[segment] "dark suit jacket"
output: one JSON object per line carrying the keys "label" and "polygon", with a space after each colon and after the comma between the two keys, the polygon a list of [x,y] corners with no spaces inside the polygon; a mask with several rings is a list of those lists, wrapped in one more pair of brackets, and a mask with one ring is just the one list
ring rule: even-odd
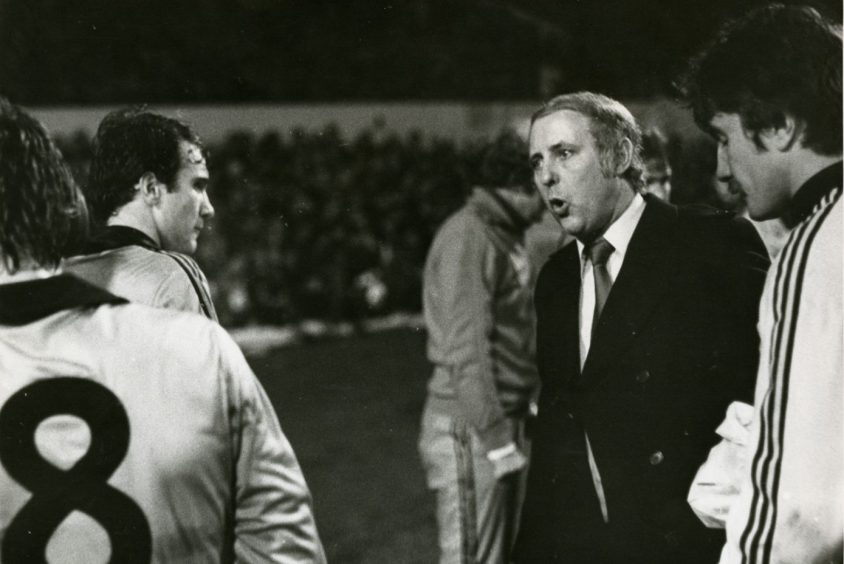
{"label": "dark suit jacket", "polygon": [[[538,364],[542,382],[522,524],[514,556],[517,562],[625,562],[685,564],[716,561],[724,536],[722,531],[708,531],[694,515],[685,500],[694,474],[718,439],[715,431],[732,400],[752,401],[758,350],[756,323],[759,299],[769,261],[764,246],[752,224],[729,213],[702,208],[681,209],[646,196],[647,205],[630,242],[625,259],[605,305],[582,374],[580,369],[578,325],[581,264],[574,241],[553,255],[542,269],[536,288]],[[588,433],[605,492],[610,523],[604,524],[587,463],[584,428]]]}

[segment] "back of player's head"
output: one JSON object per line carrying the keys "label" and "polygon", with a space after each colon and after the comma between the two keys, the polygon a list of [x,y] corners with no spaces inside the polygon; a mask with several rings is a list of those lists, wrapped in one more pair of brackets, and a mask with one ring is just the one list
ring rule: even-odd
{"label": "back of player's head", "polygon": [[497,137],[485,145],[482,151],[477,177],[477,184],[486,188],[510,188],[522,191],[533,191],[532,174],[527,157],[528,148],[526,142],[512,130],[504,130]]}
{"label": "back of player's head", "polygon": [[97,221],[105,222],[110,215],[134,198],[136,193],[135,187],[141,177],[148,172],[154,174],[157,180],[172,189],[172,183],[181,165],[180,142],[185,141],[202,147],[197,135],[184,122],[148,111],[144,107],[135,107],[115,111],[107,115],[100,124],[94,140],[94,151],[88,182],[85,191],[93,216]]}
{"label": "back of player's head", "polygon": [[784,126],[786,114],[792,116],[803,129],[802,146],[824,155],[836,155],[842,152],[842,51],[841,29],[812,8],[804,6],[787,6],[775,4],[753,10],[739,19],[724,24],[713,41],[694,58],[679,85],[684,96],[692,107],[696,121],[706,131],[715,113],[738,113],[745,130],[759,143],[758,134],[768,128]]}
{"label": "back of player's head", "polygon": [[615,169],[615,165],[622,156],[622,146],[624,139],[628,139],[633,146],[631,164],[621,176],[627,180],[633,188],[639,190],[642,186],[641,131],[635,119],[628,109],[618,101],[601,94],[589,92],[577,92],[558,96],[550,100],[534,113],[531,119],[531,126],[541,118],[563,110],[576,112],[590,119],[590,129],[600,155],[602,169],[607,176]]}
{"label": "back of player's head", "polygon": [[74,181],[70,170],[42,124],[21,109],[0,97],[0,252],[5,269],[12,274],[23,267],[53,267],[57,265],[67,244],[81,238],[87,224],[87,214],[83,197]]}

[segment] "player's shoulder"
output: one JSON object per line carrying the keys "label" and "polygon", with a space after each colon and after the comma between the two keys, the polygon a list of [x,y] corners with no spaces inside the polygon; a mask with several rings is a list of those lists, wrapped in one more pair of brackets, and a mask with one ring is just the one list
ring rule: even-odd
{"label": "player's shoulder", "polygon": [[158,250],[153,252],[164,260],[165,260],[182,268],[188,267],[192,269],[199,269],[197,262],[190,256],[181,252],[166,250]]}
{"label": "player's shoulder", "polygon": [[490,237],[488,233],[489,228],[482,218],[464,205],[447,218],[439,228],[431,245],[431,251],[434,255],[459,256],[471,254],[489,244]]}
{"label": "player's shoulder", "polygon": [[172,275],[180,273],[191,279],[196,278],[200,270],[195,260],[187,255],[173,251],[143,249],[148,253],[144,258],[149,264],[154,265],[154,270],[161,274]]}
{"label": "player's shoulder", "polygon": [[482,218],[468,206],[464,205],[447,217],[441,226],[439,232],[440,236],[451,236],[460,235],[472,231],[476,231],[483,228],[485,224]]}
{"label": "player's shoulder", "polygon": [[63,262],[63,269],[73,272],[98,271],[121,272],[130,272],[137,278],[157,279],[180,271],[178,262],[163,252],[136,245],[130,245],[90,254],[78,255],[66,258]]}
{"label": "player's shoulder", "polygon": [[840,282],[842,266],[844,256],[841,252],[841,242],[844,231],[844,209],[839,191],[836,198],[820,203],[811,215],[793,229],[785,245],[786,256],[804,256],[810,270],[816,268],[828,271],[828,276],[820,275]]}
{"label": "player's shoulder", "polygon": [[[140,300],[144,303],[169,307],[164,304],[180,295],[179,303],[186,300],[191,303],[196,301],[196,286],[203,278],[197,263],[189,256],[179,253],[168,251],[148,249],[136,246],[131,248],[132,256],[125,257],[122,270],[124,281],[129,283],[136,281],[139,288],[147,288],[151,294],[150,301]],[[185,308],[180,306],[175,309],[185,309],[189,311],[194,311],[192,307]]]}
{"label": "player's shoulder", "polygon": [[102,253],[103,259],[112,256],[116,260],[125,262],[143,264],[151,275],[200,270],[195,260],[189,256],[179,252],[148,248],[136,245],[131,245]]}
{"label": "player's shoulder", "polygon": [[239,350],[225,330],[215,322],[199,314],[169,309],[157,308],[137,303],[100,306],[92,315],[92,321],[106,338],[112,339],[116,347],[138,348],[147,355],[169,355],[175,362],[193,364],[193,359],[202,364],[218,362],[235,353],[239,355]]}
{"label": "player's shoulder", "polygon": [[818,223],[818,230],[830,233],[840,233],[842,229],[842,219],[844,216],[842,198],[842,188],[838,187],[830,192],[816,207],[813,213],[808,220]]}

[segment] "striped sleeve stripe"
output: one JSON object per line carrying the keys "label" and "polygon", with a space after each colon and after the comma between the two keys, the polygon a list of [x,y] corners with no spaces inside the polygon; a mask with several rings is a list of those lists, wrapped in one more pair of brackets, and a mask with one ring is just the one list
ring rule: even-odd
{"label": "striped sleeve stripe", "polygon": [[[754,538],[759,529],[767,525],[767,509],[770,505],[768,472],[774,447],[774,440],[771,432],[770,421],[776,409],[775,405],[781,397],[773,384],[767,391],[760,412],[760,434],[759,443],[752,467],[753,495],[749,524],[753,524]],[[788,242],[782,252],[782,258],[778,265],[774,289],[773,302],[774,327],[771,338],[769,366],[773,367],[776,362],[776,352],[779,346],[784,322],[783,317],[790,313],[786,307],[789,301],[788,297],[790,274],[793,270],[795,258],[803,242],[807,224],[803,224],[791,234]],[[744,553],[747,553],[746,545],[752,528],[748,526],[742,535],[741,544]],[[775,385],[780,380],[772,378],[770,382]],[[742,562],[747,562],[746,555]]]}
{"label": "striped sleeve stripe", "polygon": [[775,530],[778,492],[780,481],[791,363],[799,311],[799,303],[808,257],[814,238],[834,205],[842,195],[840,187],[826,195],[815,209],[811,218],[799,226],[791,235],[783,251],[776,275],[773,299],[774,326],[771,337],[770,360],[771,373],[769,386],[760,408],[760,436],[751,471],[753,494],[749,518],[740,540],[743,564],[754,564],[768,562],[770,558]]}
{"label": "striped sleeve stripe", "polygon": [[179,253],[164,251],[160,252],[174,259],[187,275],[198,297],[200,305],[205,316],[215,321],[218,321],[215,309],[210,294],[206,278],[193,259]]}
{"label": "striped sleeve stripe", "polygon": [[[753,461],[751,474],[753,486],[753,497],[750,510],[748,524],[743,532],[740,542],[743,554],[743,564],[748,564],[746,544],[751,533],[761,526],[764,519],[757,514],[761,508],[767,507],[767,491],[761,485],[764,473],[762,467],[768,465],[762,462],[768,459],[768,452],[772,447],[768,424],[775,399],[772,388],[768,388],[760,412],[760,432],[759,443]],[[774,289],[774,330],[771,336],[771,340],[776,340],[778,331],[781,327],[782,307],[782,300],[780,296],[787,278],[784,273],[790,271],[793,264],[795,249],[799,244],[805,229],[805,225],[790,234],[789,240],[781,252],[781,259],[778,264]],[[772,355],[776,347],[769,346]],[[774,359],[768,359],[772,365]]]}

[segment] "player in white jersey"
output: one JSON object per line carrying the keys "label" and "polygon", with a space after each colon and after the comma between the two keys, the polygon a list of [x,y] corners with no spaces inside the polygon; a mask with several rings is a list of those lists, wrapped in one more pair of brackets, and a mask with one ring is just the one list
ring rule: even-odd
{"label": "player in white jersey", "polygon": [[199,316],[133,304],[56,269],[63,247],[76,231],[84,204],[64,163],[40,123],[0,98],[0,256],[0,560],[5,564],[36,562],[204,563],[231,562],[324,562],[325,558],[315,526],[309,493],[293,451],[282,432],[270,402],[236,345],[218,325]]}
{"label": "player in white jersey", "polygon": [[761,352],[745,467],[739,468],[742,479],[726,522],[727,539],[719,561],[723,564],[814,563],[841,563],[844,559],[844,334],[842,268],[842,43],[840,27],[809,7],[774,5],[758,9],[723,27],[713,43],[694,60],[685,87],[698,123],[718,139],[718,180],[735,183],[745,201],[750,217],[756,220],[779,218],[792,230],[768,274],[760,306],[759,329]]}
{"label": "player in white jersey", "polygon": [[215,213],[208,194],[209,174],[201,143],[196,134],[183,122],[142,109],[132,108],[109,113],[101,122],[94,140],[94,152],[86,194],[95,221],[96,233],[83,247],[80,255],[69,258],[63,266],[65,270],[131,301],[153,306],[199,313],[216,320],[216,313],[205,276],[191,257],[196,252],[199,233]]}

